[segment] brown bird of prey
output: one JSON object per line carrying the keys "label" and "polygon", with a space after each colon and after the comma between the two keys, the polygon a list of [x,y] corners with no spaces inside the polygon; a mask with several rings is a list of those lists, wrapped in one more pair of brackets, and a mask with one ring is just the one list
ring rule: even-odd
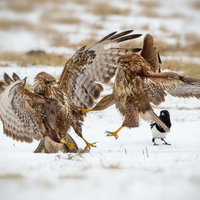
{"label": "brown bird of prey", "polygon": [[163,72],[159,73],[159,58],[156,45],[151,35],[147,34],[144,39],[143,49],[140,55],[133,52],[128,52],[121,56],[117,59],[116,63],[118,67],[116,71],[116,75],[114,83],[113,90],[112,94],[106,96],[102,98],[96,106],[92,109],[82,110],[82,113],[93,110],[94,111],[102,110],[114,104],[116,105],[116,107],[125,118],[122,125],[114,132],[107,132],[107,136],[113,136],[117,139],[119,131],[124,127],[130,128],[139,126],[139,116],[146,120],[151,120],[155,122],[167,132],[170,130],[159,118],[154,112],[152,107],[150,103],[157,105],[165,101],[166,92],[170,94],[175,97],[181,97],[185,98],[192,97],[200,98],[200,80],[198,79],[180,75],[176,73],[170,72]]}
{"label": "brown bird of prey", "polygon": [[[4,134],[18,141],[25,142],[32,142],[33,139],[42,140],[47,137],[57,143],[61,143],[66,144],[69,149],[74,148],[76,149],[75,142],[70,143],[70,139],[66,135],[71,126],[74,130],[86,143],[86,148],[94,147],[96,143],[90,143],[85,140],[82,134],[82,127],[83,117],[80,111],[82,109],[92,108],[94,104],[94,100],[98,98],[103,89],[102,85],[99,83],[107,83],[114,76],[116,67],[114,63],[119,57],[126,52],[137,52],[141,49],[134,49],[118,48],[118,43],[136,38],[141,36],[141,34],[130,34],[133,30],[129,30],[119,33],[113,32],[102,39],[90,48],[85,50],[85,46],[79,49],[66,63],[63,70],[58,84],[53,84],[56,82],[56,78],[49,74],[42,72],[36,75],[33,87],[35,92],[32,92],[25,88],[26,78],[22,80],[15,74],[13,74],[13,80],[6,74],[4,74],[4,79],[6,84],[0,81],[0,87],[3,92],[0,95],[0,117],[3,123]],[[38,147],[35,152],[39,151],[43,147]],[[40,145],[43,146],[43,140]]]}

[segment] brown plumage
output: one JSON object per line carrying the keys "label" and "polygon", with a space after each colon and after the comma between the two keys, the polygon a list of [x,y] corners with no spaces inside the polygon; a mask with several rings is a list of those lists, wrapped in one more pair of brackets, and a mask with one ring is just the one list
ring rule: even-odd
{"label": "brown plumage", "polygon": [[86,147],[95,146],[95,143],[89,143],[83,138],[82,131],[82,127],[83,117],[80,112],[80,109],[87,108],[91,108],[94,104],[94,100],[98,98],[103,89],[103,87],[97,82],[106,83],[114,76],[116,68],[113,62],[126,52],[137,52],[141,49],[129,49],[116,47],[118,43],[139,37],[141,34],[130,34],[132,30],[117,34],[114,32],[108,35],[87,50],[83,47],[76,52],[66,63],[60,78],[59,84],[55,85],[56,79],[49,74],[42,72],[37,75],[34,80],[34,93],[25,88],[26,79],[22,80],[15,74],[13,74],[14,81],[6,74],[4,74],[6,85],[0,82],[0,88],[4,91],[0,95],[0,116],[3,123],[4,133],[14,139],[27,142],[32,142],[33,139],[42,140],[35,152],[40,152],[40,151],[45,143],[46,137],[57,143],[65,143],[70,148],[74,147],[76,149],[77,147],[75,143],[71,144],[70,138],[66,135],[71,126],[77,134],[86,142]]}
{"label": "brown plumage", "polygon": [[116,107],[125,118],[125,119],[122,125],[117,131],[113,132],[108,132],[108,136],[115,136],[117,139],[117,133],[124,127],[128,127],[130,128],[139,126],[139,116],[146,120],[151,120],[155,122],[160,126],[166,131],[168,132],[169,128],[164,124],[154,112],[152,107],[150,103],[157,105],[165,101],[166,91],[173,96],[186,98],[193,97],[200,99],[200,80],[195,78],[180,75],[176,73],[170,72],[163,72],[159,73],[159,54],[157,53],[157,49],[152,36],[148,34],[145,38],[144,43],[143,49],[140,55],[132,52],[128,52],[121,56],[119,58],[116,62],[118,66],[116,72],[116,76],[113,89],[113,93],[104,97],[92,110],[102,110],[114,104],[116,105]]}

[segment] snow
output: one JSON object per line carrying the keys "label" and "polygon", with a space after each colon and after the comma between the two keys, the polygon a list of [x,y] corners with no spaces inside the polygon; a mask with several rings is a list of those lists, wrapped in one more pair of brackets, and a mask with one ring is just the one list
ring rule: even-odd
{"label": "snow", "polygon": [[[61,152],[54,154],[34,154],[33,152],[38,145],[38,141],[28,144],[14,141],[3,134],[3,127],[0,121],[0,200],[33,200],[37,199],[60,200],[64,199],[83,200],[88,199],[103,200],[139,199],[186,200],[190,199],[195,200],[200,200],[200,105],[198,99],[181,99],[167,96],[166,101],[159,106],[154,108],[158,116],[161,109],[167,109],[170,113],[172,125],[171,132],[167,135],[166,140],[172,146],[162,145],[162,141],[156,140],[159,146],[154,146],[151,140],[150,122],[140,121],[140,127],[131,129],[123,128],[119,133],[119,137],[116,141],[113,137],[106,137],[105,130],[114,131],[121,126],[123,118],[113,106],[101,112],[88,113],[83,125],[83,135],[90,142],[97,142],[97,147],[91,149],[90,153],[82,154],[65,154]],[[66,35],[71,43],[79,42],[95,34],[98,39],[113,31],[119,31],[127,29],[134,29],[136,33],[150,33],[157,38],[161,38],[171,43],[186,42],[183,37],[189,32],[199,35],[200,29],[199,23],[200,15],[199,10],[193,9],[191,5],[194,1],[184,0],[176,0],[160,1],[160,6],[155,10],[162,16],[158,17],[146,17],[137,1],[128,1],[110,0],[109,3],[119,7],[130,8],[132,12],[127,16],[110,15],[103,19],[88,12],[88,5],[71,3],[60,6],[64,9],[72,10],[73,16],[81,18],[80,25],[49,24],[50,27],[59,32]],[[74,50],[64,47],[54,47],[50,45],[49,35],[41,34],[39,30],[35,32],[22,30],[0,30],[0,51],[24,52],[35,49],[40,49],[50,53],[73,55]],[[16,63],[7,61],[0,61],[0,80],[2,80],[4,71],[10,75],[15,72],[22,78],[27,77],[27,83],[32,84],[36,74],[40,72],[45,71],[57,77],[61,74],[63,66],[34,66],[20,67]],[[40,25],[40,17],[44,11],[52,8],[54,4],[49,4],[46,8],[43,4],[29,13],[16,13],[6,9],[7,2],[0,2],[1,9],[0,19],[14,20],[18,21],[23,20]],[[184,55],[174,57],[161,55],[161,59],[176,59],[188,62],[200,63],[199,57],[190,58]],[[80,148],[84,148],[85,142],[75,134],[72,128],[69,133],[75,140]],[[103,28],[98,30],[91,29],[90,24],[101,24]],[[113,90],[108,86],[104,86],[103,95],[108,94]],[[166,16],[175,13],[180,13],[185,17],[175,18]],[[146,24],[150,25],[148,31],[140,28]],[[177,39],[169,36],[174,33],[178,34]],[[161,31],[160,26],[166,27],[168,31]]]}

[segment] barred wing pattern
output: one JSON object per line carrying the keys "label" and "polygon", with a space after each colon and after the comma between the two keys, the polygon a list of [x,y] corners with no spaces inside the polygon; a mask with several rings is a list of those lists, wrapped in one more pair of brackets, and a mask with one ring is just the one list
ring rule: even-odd
{"label": "barred wing pattern", "polygon": [[0,88],[2,92],[0,95],[0,117],[3,124],[4,132],[8,137],[12,137],[14,139],[18,141],[31,143],[33,140],[33,138],[39,141],[42,137],[38,123],[36,117],[31,109],[31,108],[26,101],[23,96],[24,84],[25,86],[26,79],[20,80],[18,76],[15,74],[13,74],[13,79],[16,81],[14,81],[6,74],[4,74],[4,78],[7,85],[0,81]]}
{"label": "barred wing pattern", "polygon": [[114,32],[108,35],[91,47],[85,51],[85,46],[75,53],[75,54],[72,58],[68,60],[62,73],[60,79],[60,85],[68,94],[72,96],[72,100],[78,107],[83,108],[89,108],[93,107],[95,99],[99,98],[100,94],[103,90],[103,88],[100,83],[108,83],[115,74],[116,69],[115,62],[120,56],[127,52],[138,52],[142,49],[138,48],[117,48],[119,43],[125,41],[140,37],[142,34],[134,34],[128,35],[133,31],[131,30],[115,34],[118,32]]}
{"label": "barred wing pattern", "polygon": [[178,74],[170,72],[169,72],[158,73],[149,75],[144,79],[144,83],[147,93],[147,95],[150,101],[156,105],[159,105],[160,103],[165,101],[164,96],[166,95],[165,91],[167,92],[171,95],[175,97],[184,98],[195,97],[200,100],[200,80],[195,78],[184,76],[182,76]]}

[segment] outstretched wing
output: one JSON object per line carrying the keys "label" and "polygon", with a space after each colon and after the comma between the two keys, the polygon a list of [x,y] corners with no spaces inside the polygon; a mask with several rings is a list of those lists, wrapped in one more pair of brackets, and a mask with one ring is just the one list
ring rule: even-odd
{"label": "outstretched wing", "polygon": [[156,105],[159,105],[160,103],[165,101],[164,96],[166,95],[165,91],[172,95],[172,96],[181,98],[197,97],[195,98],[200,99],[200,80],[195,78],[184,76],[182,76],[176,73],[168,72],[163,72],[161,73],[153,73],[148,75],[144,78],[143,79],[143,84],[148,97],[150,101]]}
{"label": "outstretched wing", "polygon": [[18,76],[14,73],[13,76],[14,82],[5,72],[4,77],[4,79],[6,83],[0,82],[0,87],[1,91],[0,98],[0,117],[3,124],[4,134],[18,141],[24,142],[24,141],[29,143],[33,141],[33,138],[37,140],[41,140],[42,136],[41,130],[38,124],[37,114],[35,110],[33,109],[32,108],[24,97],[24,93],[29,94],[24,90],[26,90],[24,87],[26,82],[26,78],[22,80],[20,80]]}
{"label": "outstretched wing", "polygon": [[129,51],[132,52],[138,52],[142,49],[136,48],[137,49],[131,48],[132,49],[124,48],[117,48],[118,43],[136,38],[141,36],[141,34],[130,34],[133,31],[131,30],[115,34],[118,32],[114,32],[108,35],[91,47],[85,51],[85,46],[75,53],[75,54],[72,58],[68,60],[62,73],[59,81],[62,88],[71,96],[73,101],[78,107],[83,108],[88,108],[94,106],[94,99],[99,98],[100,94],[103,90],[103,88],[100,83],[108,83],[115,74],[116,68],[114,64],[117,59],[123,54]]}
{"label": "outstretched wing", "polygon": [[141,53],[141,56],[150,64],[151,70],[155,73],[160,72],[160,67],[161,61],[158,50],[157,51],[157,47],[155,43],[152,35],[148,34],[146,34],[144,39],[143,46]]}

